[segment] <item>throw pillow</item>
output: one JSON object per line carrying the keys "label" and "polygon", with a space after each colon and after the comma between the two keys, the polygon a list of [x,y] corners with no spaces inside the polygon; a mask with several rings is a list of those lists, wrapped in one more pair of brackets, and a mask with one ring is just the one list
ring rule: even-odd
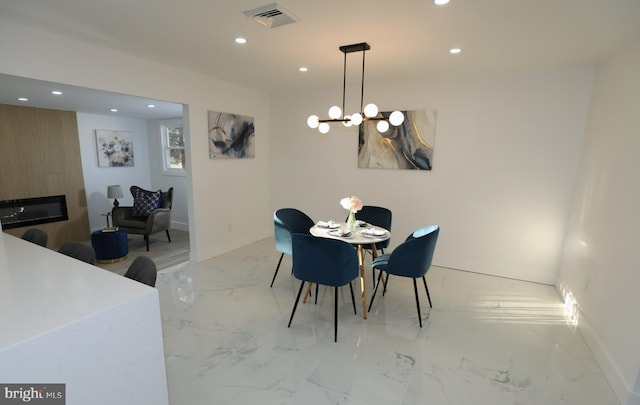
{"label": "throw pillow", "polygon": [[132,211],[132,215],[135,216],[147,217],[152,212],[158,208],[161,203],[162,191],[160,190],[154,192],[141,189],[137,189],[136,194],[134,198],[134,202]]}

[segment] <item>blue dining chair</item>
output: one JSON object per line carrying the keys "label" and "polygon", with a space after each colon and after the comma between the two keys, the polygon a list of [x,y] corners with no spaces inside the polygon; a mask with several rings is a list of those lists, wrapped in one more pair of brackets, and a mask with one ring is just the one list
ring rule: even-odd
{"label": "blue dining chair", "polygon": [[[365,205],[355,215],[356,220],[360,220],[372,225],[384,228],[389,231],[391,231],[392,221],[392,213],[390,209],[384,207]],[[390,237],[389,239],[375,244],[375,248],[384,254],[384,248],[388,248],[390,241]],[[373,248],[369,245],[364,245],[363,248],[371,253]],[[372,268],[373,282],[375,285],[375,270]]]}
{"label": "blue dining chair", "polygon": [[[384,228],[389,231],[391,231],[392,221],[392,212],[387,208],[376,206],[372,206],[364,205],[360,211],[356,212],[355,216],[356,220],[360,220],[372,225]],[[380,250],[384,253],[383,249],[388,247],[390,242],[390,238],[382,242],[376,243],[376,249]]]}
{"label": "blue dining chair", "polygon": [[309,229],[315,225],[314,221],[307,215],[303,212],[294,208],[283,208],[274,211],[274,226],[275,246],[277,251],[281,252],[281,254],[270,285],[272,287],[285,254],[292,255],[292,234],[297,233],[310,234]]}
{"label": "blue dining chair", "polygon": [[356,251],[349,243],[339,240],[315,237],[311,235],[301,234],[294,234],[292,238],[293,258],[293,271],[294,277],[302,281],[292,311],[288,326],[290,327],[299,301],[306,282],[314,283],[334,287],[334,341],[337,341],[338,319],[338,287],[349,284],[354,312],[357,314],[352,281],[359,276],[359,264]]}
{"label": "blue dining chair", "polygon": [[386,282],[383,289],[383,297],[386,292],[390,275],[412,278],[420,327],[422,327],[422,320],[416,280],[421,277],[423,281],[430,307],[432,307],[431,300],[425,276],[431,266],[440,227],[436,225],[432,225],[418,229],[410,235],[407,238],[402,244],[398,246],[389,254],[385,254],[380,256],[373,261],[372,267],[380,271],[371,299],[368,310],[370,311],[378,288],[382,277],[383,272],[387,273]]}

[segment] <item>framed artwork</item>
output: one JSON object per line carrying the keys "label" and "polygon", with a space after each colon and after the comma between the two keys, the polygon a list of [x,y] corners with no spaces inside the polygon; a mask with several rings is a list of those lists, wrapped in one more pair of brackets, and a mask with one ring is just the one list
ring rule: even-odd
{"label": "framed artwork", "polygon": [[209,159],[228,158],[255,158],[254,131],[254,118],[235,114],[208,111],[209,145]]}
{"label": "framed artwork", "polygon": [[[398,127],[391,126],[385,133],[379,133],[376,128],[376,121],[365,121],[359,127],[358,168],[406,169],[413,170],[432,170],[436,122],[436,110],[417,110],[415,111],[401,111],[404,115],[404,122]],[[391,112],[381,112],[381,117],[388,117]]]}
{"label": "framed artwork", "polygon": [[111,167],[134,166],[134,155],[132,134],[128,131],[106,130],[96,130],[96,142],[99,167]]}

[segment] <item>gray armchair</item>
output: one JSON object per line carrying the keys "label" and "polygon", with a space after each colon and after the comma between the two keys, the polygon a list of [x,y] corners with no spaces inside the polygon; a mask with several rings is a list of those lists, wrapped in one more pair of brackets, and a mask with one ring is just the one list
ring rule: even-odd
{"label": "gray armchair", "polygon": [[[162,192],[161,206],[155,209],[146,216],[134,216],[134,207],[114,207],[112,211],[113,225],[125,230],[130,234],[134,234],[143,235],[146,243],[146,250],[149,251],[149,235],[159,232],[165,231],[169,242],[171,242],[169,231],[171,220],[171,212],[173,192],[173,188],[169,188],[167,192]],[[147,191],[135,186],[131,186],[130,190],[135,200],[138,190]]]}

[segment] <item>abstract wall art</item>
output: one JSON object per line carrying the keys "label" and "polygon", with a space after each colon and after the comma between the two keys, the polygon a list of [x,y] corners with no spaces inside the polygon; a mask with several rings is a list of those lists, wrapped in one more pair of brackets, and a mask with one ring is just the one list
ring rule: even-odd
{"label": "abstract wall art", "polygon": [[134,166],[134,161],[133,138],[131,132],[127,131],[109,130],[96,130],[96,142],[99,167],[111,167]]}
{"label": "abstract wall art", "polygon": [[[404,115],[404,122],[398,127],[391,126],[385,133],[379,133],[375,126],[378,121],[366,121],[361,124],[359,129],[358,168],[406,169],[415,170],[432,170],[436,122],[436,110],[417,110],[415,111],[402,111]],[[381,116],[388,117],[391,112],[380,112]]]}
{"label": "abstract wall art", "polygon": [[209,155],[210,159],[226,158],[255,158],[255,147],[254,118],[252,117],[220,112],[208,111],[209,145]]}

